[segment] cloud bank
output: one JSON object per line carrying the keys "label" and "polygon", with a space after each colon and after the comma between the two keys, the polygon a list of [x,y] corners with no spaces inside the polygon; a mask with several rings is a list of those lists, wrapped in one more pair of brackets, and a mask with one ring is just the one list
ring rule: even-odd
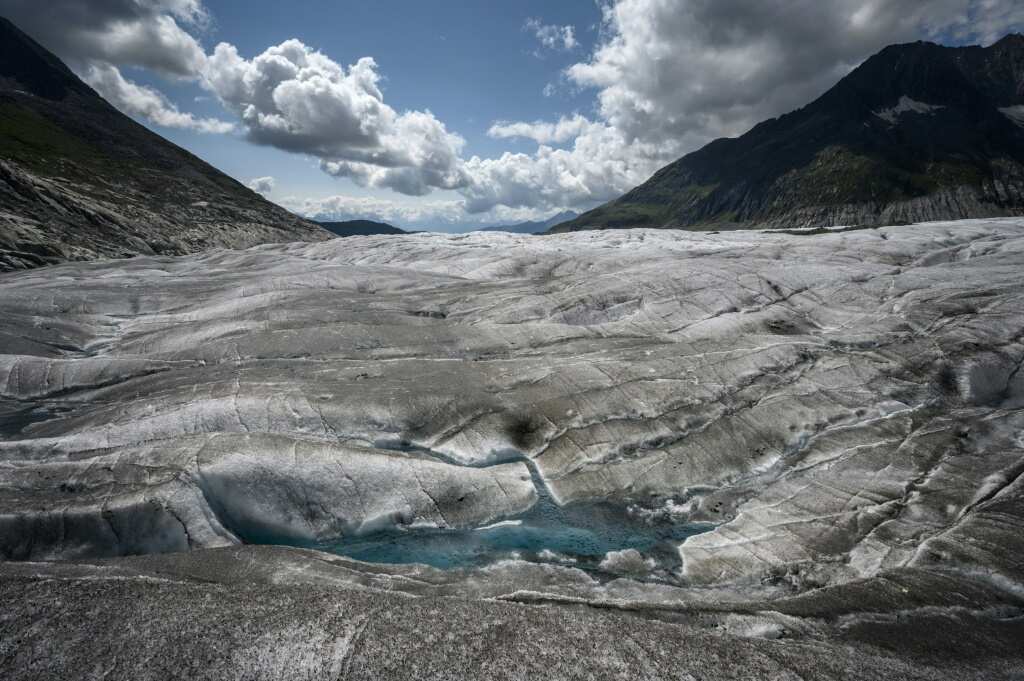
{"label": "cloud bank", "polygon": [[148,68],[173,77],[193,77],[205,62],[205,53],[200,44],[187,29],[202,31],[209,25],[210,16],[200,0],[0,0],[0,12],[75,67],[91,62]]}
{"label": "cloud bank", "polygon": [[209,133],[225,133],[235,128],[232,123],[182,112],[159,91],[130,81],[123,76],[120,68],[133,67],[149,69],[172,79],[196,80],[206,62],[206,55],[201,45],[186,28],[201,32],[209,25],[210,16],[200,0],[45,0],[0,0],[0,12],[61,57],[90,85],[115,106],[128,114],[145,118],[158,125]]}
{"label": "cloud bank", "polygon": [[716,137],[740,134],[763,119],[784,113],[810,102],[867,57],[889,44],[925,39],[991,42],[1009,30],[1024,25],[1024,5],[1012,0],[732,0],[621,0],[603,7],[604,38],[589,60],[570,66],[566,75],[579,86],[597,89],[598,118],[624,133],[627,139],[661,140],[688,149]]}
{"label": "cloud bank", "polygon": [[120,71],[112,65],[92,62],[86,69],[82,78],[103,95],[112,104],[123,112],[148,119],[158,125],[173,128],[194,130],[206,133],[226,133],[232,131],[236,126],[232,123],[212,118],[199,118],[190,113],[182,112],[161,93],[152,88],[139,85],[124,78]]}
{"label": "cloud bank", "polygon": [[[472,181],[465,190],[468,210],[484,210],[489,204],[520,205],[559,202],[581,208],[628,191],[662,166],[716,138],[741,134],[758,122],[800,107],[817,97],[866,58],[888,44],[924,39],[987,44],[1024,25],[1024,5],[1014,0],[702,0],[618,0],[602,3],[600,39],[589,57],[567,68],[564,75],[576,87],[595,91],[595,109],[589,117],[576,116],[551,122],[500,121],[489,129],[491,137],[525,137],[539,143],[535,154],[506,154],[496,159],[472,159],[467,163]],[[566,149],[554,149],[547,145],[570,142]]]}
{"label": "cloud bank", "polygon": [[288,40],[249,60],[242,58],[235,47],[223,42],[216,47],[204,70],[205,85],[241,120],[250,141],[320,158],[322,169],[331,175],[349,177],[363,186],[387,187],[404,194],[422,196],[436,189],[455,189],[465,186],[467,180],[461,169],[460,155],[465,140],[446,129],[444,124],[428,111],[397,112],[385,102],[378,85],[380,78],[375,60],[367,56],[346,68],[297,40]]}
{"label": "cloud bank", "polygon": [[[458,212],[462,218],[512,212],[536,214],[568,207],[584,209],[614,197],[644,181],[657,168],[719,136],[740,134],[757,122],[808,103],[864,59],[888,44],[920,39],[989,43],[1007,32],[1024,28],[1024,6],[1017,0],[610,0],[602,2],[599,34],[593,49],[563,72],[567,85],[595,95],[591,110],[547,121],[494,121],[487,133],[494,139],[530,139],[537,147],[529,153],[506,152],[496,157],[465,156],[465,140],[428,110],[397,111],[384,100],[379,67],[370,55],[345,65],[293,38],[248,58],[227,42],[208,53],[197,39],[209,33],[212,17],[200,0],[0,0],[0,11],[59,54],[117,107],[160,125],[217,133],[240,130],[250,142],[315,157],[326,174],[420,198],[439,190],[455,191],[459,199],[441,202],[420,200],[438,220]],[[181,111],[157,90],[125,79],[122,68],[148,68],[168,78],[190,80],[206,89],[238,123],[200,117]],[[523,25],[544,50],[581,50],[574,28],[531,18]],[[336,203],[339,210],[410,211],[403,202],[372,206],[362,200]]]}

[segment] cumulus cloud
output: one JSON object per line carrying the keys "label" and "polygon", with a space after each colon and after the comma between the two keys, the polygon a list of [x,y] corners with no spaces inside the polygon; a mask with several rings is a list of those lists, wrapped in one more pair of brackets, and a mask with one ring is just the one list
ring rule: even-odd
{"label": "cumulus cloud", "polygon": [[410,111],[399,113],[385,103],[378,85],[380,78],[375,61],[367,56],[346,68],[297,40],[288,40],[249,60],[242,58],[235,47],[224,42],[217,46],[205,69],[205,83],[227,108],[238,114],[252,142],[319,157],[323,170],[332,175],[349,177],[363,186],[388,187],[404,194],[423,195],[435,189],[454,189],[465,185],[466,179],[460,168],[460,155],[465,140],[450,131],[430,111]]}
{"label": "cumulus cloud", "polygon": [[655,145],[638,141],[631,143],[616,129],[603,123],[583,120],[580,124],[580,130],[570,147],[561,149],[541,144],[533,154],[507,152],[496,158],[484,159],[474,156],[464,165],[471,182],[459,191],[466,197],[466,210],[473,213],[489,211],[496,206],[548,208],[557,206],[586,207],[614,198],[627,189],[641,182],[667,159]]}
{"label": "cumulus cloud", "polygon": [[275,186],[276,182],[275,178],[271,176],[266,176],[262,177],[254,178],[247,183],[247,186],[254,191],[261,194],[266,195],[272,192]]}
{"label": "cumulus cloud", "polygon": [[0,0],[0,12],[59,56],[87,82],[116,107],[128,114],[145,118],[156,125],[212,133],[226,133],[235,128],[233,124],[211,118],[202,118],[181,111],[160,92],[152,87],[139,85],[123,77],[120,68],[127,66],[145,68],[176,80],[198,80],[205,65],[206,55],[201,45],[186,28],[202,31],[209,24],[210,16],[200,0],[93,0]]}
{"label": "cumulus cloud", "polygon": [[[599,42],[591,53],[564,71],[563,78],[572,87],[595,93],[593,111],[542,122],[496,121],[487,132],[492,138],[525,138],[537,143],[535,152],[464,158],[465,140],[427,110],[397,111],[384,101],[377,62],[367,56],[346,67],[297,40],[288,40],[248,59],[226,42],[207,55],[195,36],[203,34],[211,19],[200,0],[0,0],[1,11],[63,57],[118,107],[162,125],[216,132],[228,131],[231,124],[180,111],[157,90],[125,80],[119,68],[134,66],[197,82],[240,119],[239,126],[252,142],[316,157],[324,172],[370,187],[386,187],[406,195],[423,196],[439,189],[456,191],[462,200],[429,203],[432,219],[448,219],[452,211],[468,211],[477,217],[498,215],[501,211],[542,212],[561,207],[586,208],[629,190],[661,166],[719,136],[740,134],[757,122],[808,103],[870,54],[891,43],[927,38],[988,42],[1024,25],[1024,5],[1014,0],[602,0]],[[525,26],[546,50],[578,50],[575,28],[530,19]]]}
{"label": "cumulus cloud", "polygon": [[539,121],[533,123],[519,122],[497,122],[490,127],[487,134],[494,138],[513,138],[517,137],[531,139],[540,144],[562,143],[574,138],[583,132],[591,123],[578,113],[571,117],[563,117],[554,123]]}
{"label": "cumulus cloud", "polygon": [[543,47],[550,49],[572,50],[578,46],[578,42],[575,36],[575,28],[571,25],[555,25],[545,24],[537,18],[528,18],[524,25],[524,29],[532,33]]}
{"label": "cumulus cloud", "polygon": [[312,219],[331,220],[367,219],[401,225],[420,224],[434,222],[441,224],[456,224],[465,218],[460,202],[455,200],[404,202],[381,198],[336,195],[322,198],[285,197],[280,202],[283,206],[296,213]]}
{"label": "cumulus cloud", "polygon": [[604,37],[590,59],[568,68],[568,77],[579,86],[597,88],[600,117],[630,138],[666,141],[688,150],[711,138],[742,133],[760,120],[792,110],[815,98],[861,61],[888,44],[955,34],[965,40],[990,40],[1024,22],[1024,10],[1016,0],[716,0],[621,0],[603,7]]}
{"label": "cumulus cloud", "polygon": [[368,219],[414,229],[450,229],[461,230],[499,224],[513,224],[525,221],[547,219],[554,211],[532,208],[512,208],[497,205],[493,210],[478,215],[467,215],[462,200],[394,200],[385,198],[336,195],[321,198],[285,197],[278,202],[293,212],[311,219],[340,221],[355,219]]}
{"label": "cumulus cloud", "polygon": [[[566,76],[574,86],[596,90],[596,115],[590,118],[577,114],[549,122],[497,121],[487,133],[494,138],[527,138],[539,144],[533,153],[505,153],[497,157],[460,159],[461,137],[454,141],[439,121],[427,113],[417,125],[398,126],[399,116],[384,104],[377,88],[376,64],[359,62],[346,72],[337,65],[313,67],[314,74],[330,68],[338,88],[351,79],[356,93],[334,98],[358,107],[365,100],[367,126],[356,128],[339,123],[329,127],[279,125],[282,117],[270,116],[270,127],[288,131],[288,145],[300,140],[304,149],[321,157],[323,170],[367,185],[388,187],[419,196],[439,187],[457,190],[464,198],[463,206],[470,214],[489,215],[500,207],[518,210],[546,210],[558,205],[585,208],[616,197],[640,183],[661,166],[719,136],[740,134],[761,119],[787,111],[810,101],[866,57],[887,44],[969,28],[983,3],[991,12],[1007,9],[988,31],[1003,32],[1018,13],[1008,0],[840,0],[830,3],[805,0],[620,0],[603,6],[601,40],[591,56],[567,69]],[[565,47],[554,27],[533,20],[527,25],[547,47]],[[310,50],[299,44],[289,62],[308,57]],[[249,111],[254,117],[272,111],[272,106],[258,106]],[[306,130],[322,130],[327,138],[296,133]],[[274,61],[281,73],[291,73],[295,68]],[[330,100],[326,86],[315,91]],[[257,137],[265,132],[257,127],[250,132]],[[340,139],[343,148],[329,146]]]}
{"label": "cumulus cloud", "polygon": [[953,23],[950,33],[959,40],[990,44],[1005,36],[1009,30],[1020,31],[1024,26],[1024,5],[1018,2],[1006,2],[1002,0],[981,0],[969,4],[968,8],[960,16],[959,21]]}
{"label": "cumulus cloud", "polygon": [[[463,190],[469,210],[487,210],[494,205],[539,205],[559,201],[581,207],[622,194],[646,179],[656,169],[717,137],[739,135],[760,121],[802,106],[820,94],[867,57],[888,44],[950,35],[961,41],[990,42],[1007,32],[1024,26],[1024,6],[1013,0],[680,0],[618,0],[602,3],[601,39],[590,57],[567,68],[565,75],[574,86],[596,90],[596,115],[589,119],[578,116],[553,122],[497,122],[489,132],[494,137],[526,137],[540,144],[534,154],[507,154],[495,159],[471,159],[466,165],[472,182]],[[571,140],[567,149],[553,149],[546,145]]]}
{"label": "cumulus cloud", "polygon": [[76,69],[94,61],[121,66],[136,66],[148,68],[176,77],[192,78],[198,74],[205,60],[205,54],[199,43],[182,25],[201,29],[209,23],[209,15],[200,0],[45,0],[0,0],[0,13],[9,18]]}
{"label": "cumulus cloud", "polygon": [[228,133],[235,127],[232,123],[212,118],[198,118],[190,113],[182,112],[161,93],[150,87],[142,86],[124,78],[118,68],[108,64],[91,64],[83,75],[84,80],[116,107],[125,113],[145,118],[158,125],[172,128],[189,129],[205,133]]}

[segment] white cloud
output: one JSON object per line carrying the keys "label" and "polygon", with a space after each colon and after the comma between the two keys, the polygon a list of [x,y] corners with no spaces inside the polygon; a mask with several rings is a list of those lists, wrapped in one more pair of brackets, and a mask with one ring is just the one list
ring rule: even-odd
{"label": "white cloud", "polygon": [[466,197],[466,209],[472,213],[488,211],[499,205],[548,209],[561,206],[588,208],[599,202],[610,200],[643,180],[666,160],[655,145],[641,142],[629,143],[617,129],[600,122],[585,121],[570,148],[560,149],[541,144],[533,155],[507,152],[496,158],[484,159],[475,156],[466,162],[465,170],[472,181],[459,191]]}
{"label": "white cloud", "polygon": [[211,19],[201,0],[47,0],[0,0],[0,12],[54,52],[113,105],[128,114],[145,118],[157,125],[213,133],[224,133],[234,129],[233,124],[211,118],[202,118],[181,111],[155,88],[139,85],[123,77],[119,68],[128,66],[146,68],[176,80],[196,80],[207,62],[202,45],[182,26],[202,31]]}
{"label": "white cloud", "polygon": [[251,141],[318,157],[325,173],[349,177],[361,185],[390,188],[405,194],[422,195],[436,189],[454,189],[465,185],[466,179],[460,168],[460,154],[465,140],[450,131],[429,111],[397,112],[384,102],[375,61],[367,56],[346,68],[297,40],[288,40],[249,60],[242,58],[235,47],[224,42],[217,46],[205,69],[205,85],[231,110],[240,117]]}
{"label": "white cloud", "polygon": [[586,129],[591,123],[578,113],[571,117],[563,117],[554,123],[540,121],[532,123],[520,122],[495,122],[486,133],[493,138],[513,138],[518,137],[531,139],[540,144],[562,143],[576,137]]}
{"label": "white cloud", "polygon": [[372,197],[335,196],[312,198],[288,196],[278,202],[290,210],[311,219],[341,221],[355,219],[368,219],[413,229],[455,231],[464,230],[499,224],[513,224],[530,220],[542,220],[559,211],[533,208],[513,208],[498,206],[485,213],[467,215],[462,200],[425,200],[411,201]]}
{"label": "white cloud", "polygon": [[200,0],[44,0],[0,0],[0,12],[61,57],[77,70],[92,62],[149,68],[174,77],[195,78],[205,61],[205,53],[198,42],[182,25],[201,29],[209,23],[208,13]]}
{"label": "white cloud", "polygon": [[83,75],[85,80],[112,104],[123,112],[145,118],[158,125],[172,128],[189,129],[205,133],[227,133],[234,129],[234,124],[214,118],[198,118],[192,114],[182,112],[161,93],[149,87],[139,85],[124,78],[117,67],[107,64],[91,64]]}
{"label": "white cloud", "polygon": [[260,177],[254,178],[247,183],[247,186],[254,191],[264,195],[270,194],[274,189],[276,182],[275,178],[271,176]]}
{"label": "white cloud", "polygon": [[[469,210],[488,210],[493,204],[546,206],[559,203],[582,207],[595,200],[616,197],[643,181],[658,168],[717,137],[739,135],[761,120],[801,107],[826,90],[861,61],[888,44],[951,34],[961,39],[990,42],[1010,30],[1024,26],[1024,9],[1017,0],[688,0],[618,0],[602,4],[601,40],[589,58],[566,69],[566,77],[578,87],[596,89],[597,111],[593,119],[562,118],[553,123],[498,121],[489,132],[493,137],[528,137],[540,144],[535,154],[505,154],[495,159],[472,159],[465,164],[472,181],[463,189]],[[571,147],[553,150],[546,144],[567,142],[575,134]]]}
{"label": "white cloud", "polygon": [[[231,124],[182,112],[157,90],[124,79],[117,67],[136,66],[200,83],[239,118],[249,140],[317,158],[323,171],[372,187],[386,187],[407,195],[422,196],[438,189],[455,190],[463,199],[427,203],[423,219],[442,220],[488,218],[504,211],[538,214],[565,207],[584,208],[619,195],[644,180],[657,168],[717,136],[741,134],[756,122],[806,104],[873,52],[890,43],[942,36],[989,42],[1024,23],[1024,5],[1015,0],[602,0],[599,41],[592,53],[563,72],[570,86],[595,92],[594,113],[533,122],[496,121],[487,132],[494,138],[527,138],[539,145],[533,153],[506,153],[493,158],[463,157],[464,140],[427,110],[397,111],[384,101],[377,62],[367,56],[346,67],[297,40],[288,40],[248,60],[226,42],[207,55],[197,39],[211,20],[201,0],[0,0],[0,12],[16,21],[89,78],[117,106],[160,124],[217,132],[229,130]],[[546,50],[578,50],[575,29],[530,19],[525,26]],[[375,209],[403,216],[414,210],[401,202]]]}
{"label": "white cloud", "polygon": [[1024,21],[1024,10],[1016,0],[745,0],[620,0],[603,8],[603,39],[589,60],[571,66],[566,75],[579,86],[597,88],[600,117],[630,138],[665,142],[686,150],[715,137],[740,134],[761,120],[795,109],[811,101],[864,59],[888,44],[958,33],[962,38],[989,40]]}
{"label": "white cloud", "polygon": [[285,207],[299,214],[313,219],[332,220],[368,219],[400,225],[421,224],[434,222],[444,225],[452,225],[460,222],[466,217],[460,202],[456,200],[404,202],[372,197],[358,197],[338,195],[320,198],[285,197],[279,202]]}
{"label": "white cloud", "polygon": [[561,26],[545,24],[537,18],[528,18],[524,25],[524,30],[531,31],[544,48],[552,49],[571,50],[579,45],[575,35],[575,28],[571,25],[565,25]]}

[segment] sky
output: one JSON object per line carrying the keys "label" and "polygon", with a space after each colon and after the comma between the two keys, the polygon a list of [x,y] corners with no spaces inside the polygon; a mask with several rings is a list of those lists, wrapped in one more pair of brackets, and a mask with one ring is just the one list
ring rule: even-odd
{"label": "sky", "polygon": [[946,44],[990,44],[1007,33],[1024,30],[1024,3],[1014,0],[581,0],[539,1],[399,0],[350,2],[333,0],[0,0],[0,12],[61,57],[73,70],[122,111],[278,203],[300,214],[319,219],[377,219],[408,228],[453,231],[547,217],[563,210],[583,211],[623,194],[664,165],[718,137],[740,135],[756,123],[809,103],[870,55],[889,44],[929,39]]}

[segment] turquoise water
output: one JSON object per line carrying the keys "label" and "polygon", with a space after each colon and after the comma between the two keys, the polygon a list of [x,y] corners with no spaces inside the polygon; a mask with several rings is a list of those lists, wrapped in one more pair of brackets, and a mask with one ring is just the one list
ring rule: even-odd
{"label": "turquoise water", "polygon": [[551,551],[573,560],[581,567],[594,569],[607,552],[632,548],[659,559],[661,565],[677,563],[675,546],[687,537],[709,529],[707,525],[684,524],[649,524],[630,518],[623,508],[581,503],[567,506],[563,512],[550,517],[530,511],[516,518],[517,524],[500,524],[487,528],[470,530],[409,529],[388,531],[317,544],[316,548],[363,561],[381,563],[420,563],[442,568],[481,566],[515,555],[526,560],[547,561],[542,552]]}
{"label": "turquoise water", "polygon": [[314,544],[314,548],[368,562],[401,564],[420,563],[440,568],[479,567],[510,557],[549,562],[554,559],[546,552],[555,552],[582,569],[595,569],[607,552],[633,549],[654,558],[664,567],[678,565],[677,545],[687,537],[711,529],[709,524],[675,524],[665,520],[649,521],[629,513],[626,505],[607,502],[579,502],[561,506],[555,503],[531,461],[522,457],[514,457],[528,464],[539,496],[538,502],[529,510],[502,523],[479,529],[451,530],[428,528],[401,528]]}

